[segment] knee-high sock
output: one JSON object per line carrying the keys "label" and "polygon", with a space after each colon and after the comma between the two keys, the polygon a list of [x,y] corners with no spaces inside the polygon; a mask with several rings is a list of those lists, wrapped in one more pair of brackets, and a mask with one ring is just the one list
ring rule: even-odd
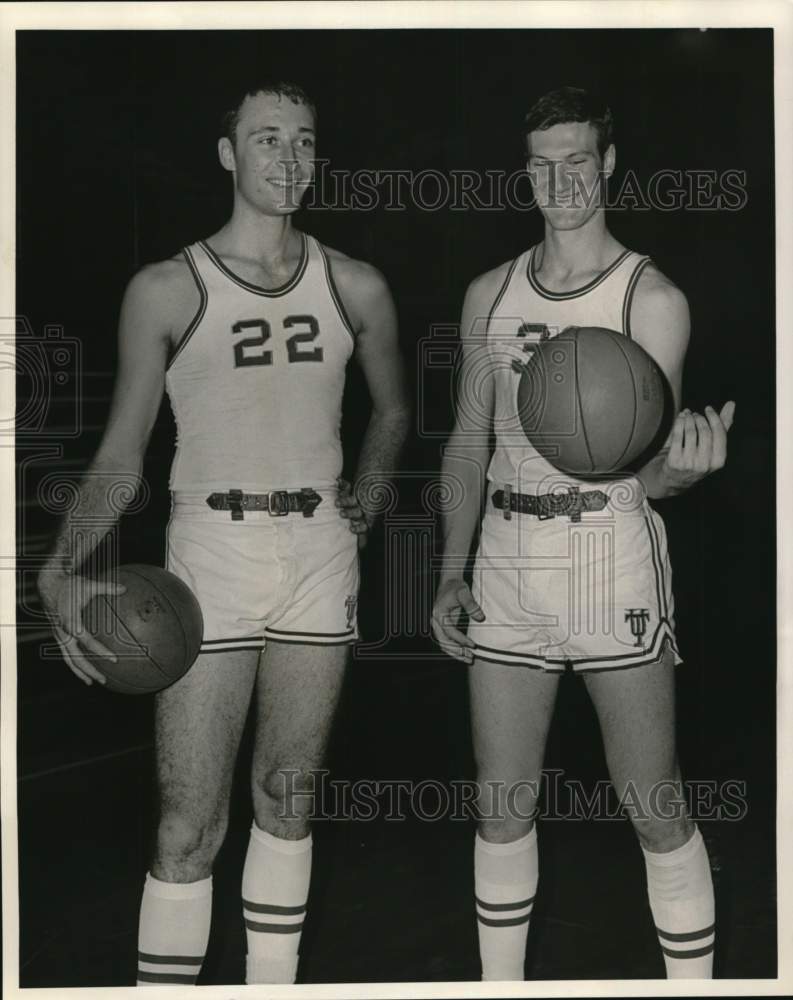
{"label": "knee-high sock", "polygon": [[305,914],[311,869],[312,843],[311,835],[299,840],[289,840],[278,838],[260,829],[253,823],[243,874],[242,892],[248,951],[246,980],[247,984],[266,983],[295,983],[300,937]]}
{"label": "knee-high sock", "polygon": [[538,880],[538,859],[536,825],[530,833],[516,841],[502,844],[486,842],[477,834],[475,839],[474,860],[476,906],[481,964],[483,981],[520,981],[524,979],[525,951],[529,922]]}
{"label": "knee-high sock", "polygon": [[147,873],[143,894],[139,920],[137,985],[155,985],[167,983],[194,984],[199,974],[206,950],[210,928],[212,897],[212,877],[190,883],[172,883],[160,881]]}
{"label": "knee-high sock", "polygon": [[713,885],[707,851],[700,832],[696,829],[694,835],[681,847],[669,853],[655,853],[644,850],[649,901],[664,958],[668,978],[712,978],[712,968],[715,933],[715,911]]}

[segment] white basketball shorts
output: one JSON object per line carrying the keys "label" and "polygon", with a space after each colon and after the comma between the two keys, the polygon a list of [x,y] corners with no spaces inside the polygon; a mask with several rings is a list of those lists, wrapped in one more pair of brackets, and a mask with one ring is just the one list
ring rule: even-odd
{"label": "white basketball shorts", "polygon": [[681,663],[674,634],[674,607],[665,529],[661,517],[645,502],[630,511],[609,509],[582,513],[579,523],[562,516],[540,521],[537,517],[513,512],[510,520],[493,507],[489,495],[472,580],[472,594],[487,618],[482,622],[469,621],[468,634],[475,642],[474,654],[479,660],[556,671],[614,670],[658,661],[668,643],[677,663]]}
{"label": "white basketball shorts", "polygon": [[266,642],[330,645],[352,644],[358,637],[356,612],[359,582],[357,539],[335,505],[336,491],[318,491],[323,499],[308,519],[299,512],[275,518],[266,511],[244,510],[244,519],[233,522],[230,511],[210,510],[204,494],[174,493],[167,535],[167,569],[183,580],[197,596],[205,620],[201,654],[264,649]]}

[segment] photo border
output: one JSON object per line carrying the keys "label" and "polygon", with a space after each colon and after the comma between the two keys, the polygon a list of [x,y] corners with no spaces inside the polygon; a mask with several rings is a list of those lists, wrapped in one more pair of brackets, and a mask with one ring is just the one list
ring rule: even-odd
{"label": "photo border", "polygon": [[[692,996],[783,995],[793,993],[793,852],[790,845],[793,811],[788,775],[793,771],[793,701],[791,677],[793,546],[791,538],[790,498],[793,491],[789,443],[793,438],[793,387],[788,373],[792,365],[793,192],[787,182],[793,175],[793,6],[786,2],[745,2],[592,0],[548,2],[348,2],[191,3],[5,3],[0,8],[0,114],[4,125],[0,145],[0,248],[0,323],[10,323],[15,314],[15,31],[32,29],[97,30],[165,30],[409,28],[710,28],[774,28],[777,393],[777,672],[777,794],[778,974],[776,979],[545,981],[514,983],[403,983],[321,984],[290,986],[201,986],[202,996],[227,1000],[231,997],[313,998],[655,996]],[[17,706],[15,608],[15,491],[13,446],[0,444],[0,725],[4,994],[7,999],[79,996],[81,1000],[110,1000],[134,988],[19,989],[17,822]],[[14,413],[14,366],[0,369],[0,421],[11,423]],[[180,987],[168,987],[169,996],[182,995]]]}

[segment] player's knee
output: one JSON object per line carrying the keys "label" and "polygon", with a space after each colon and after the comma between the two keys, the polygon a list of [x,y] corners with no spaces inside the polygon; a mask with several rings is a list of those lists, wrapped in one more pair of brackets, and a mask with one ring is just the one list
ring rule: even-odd
{"label": "player's knee", "polygon": [[480,769],[478,774],[476,804],[480,825],[495,835],[499,830],[498,839],[502,832],[507,840],[512,839],[512,834],[526,832],[531,828],[537,811],[540,792],[540,779],[515,777],[511,778],[495,778],[490,770]]}
{"label": "player's knee", "polygon": [[225,813],[208,819],[189,816],[183,813],[172,811],[165,811],[160,820],[157,838],[158,856],[178,864],[188,864],[202,866],[211,865],[225,837],[227,826],[227,818]]}
{"label": "player's knee", "polygon": [[255,785],[266,801],[270,809],[278,818],[286,820],[306,817],[313,812],[317,778],[316,773],[308,769],[296,767],[283,766],[265,770],[253,779]]}
{"label": "player's knee", "polygon": [[648,819],[634,820],[634,827],[642,847],[653,853],[664,853],[675,850],[687,843],[694,832],[694,825],[687,813],[673,818],[652,817]]}

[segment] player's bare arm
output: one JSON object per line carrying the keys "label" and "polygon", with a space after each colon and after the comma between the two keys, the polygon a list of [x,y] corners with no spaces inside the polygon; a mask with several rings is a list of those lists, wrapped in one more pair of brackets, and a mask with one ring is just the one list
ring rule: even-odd
{"label": "player's bare arm", "polygon": [[[85,684],[105,679],[86,657],[85,652],[115,658],[82,627],[82,608],[97,594],[123,592],[123,588],[75,575],[80,565],[102,541],[133,498],[134,488],[141,474],[145,452],[162,397],[169,348],[176,331],[186,327],[197,305],[197,294],[185,266],[175,260],[147,266],[131,279],[122,303],[120,319],[118,372],[106,430],[98,449],[80,484],[74,514],[100,522],[104,529],[92,534],[92,545],[75,552],[68,515],[59,529],[49,560],[39,576],[39,589],[44,609],[48,615],[68,666]],[[121,480],[130,488],[115,492],[113,488]]]}
{"label": "player's bare arm", "polygon": [[378,485],[389,479],[395,469],[410,426],[411,412],[403,364],[399,349],[396,310],[386,281],[377,269],[364,262],[351,259],[336,251],[329,251],[333,275],[356,336],[356,357],[363,371],[371,398],[372,408],[356,471],[355,486],[341,481],[338,501],[341,515],[349,520],[351,531],[358,535],[359,547],[363,546],[374,519],[372,509],[376,507]]}
{"label": "player's bare arm", "polygon": [[657,499],[676,495],[688,489],[709,474],[723,467],[727,453],[727,433],[733,422],[735,403],[729,400],[718,413],[713,407],[707,406],[703,415],[681,408],[683,366],[690,336],[690,318],[687,300],[683,293],[656,268],[650,264],[643,273],[636,290],[631,312],[631,326],[633,337],[656,361],[668,379],[673,394],[676,416],[669,438],[659,454],[638,472],[649,497]]}
{"label": "player's bare arm", "polygon": [[[433,610],[431,626],[435,639],[446,653],[464,662],[471,662],[473,642],[457,627],[462,611],[480,621],[485,618],[463,577],[463,570],[479,520],[482,496],[489,457],[494,390],[486,361],[485,323],[489,311],[510,267],[507,263],[473,280],[468,288],[463,305],[460,330],[462,351],[458,379],[459,387],[455,424],[444,452],[441,475],[448,484],[447,493],[452,500],[443,517],[444,552],[441,576]],[[473,399],[465,388],[476,385],[477,397]]]}

